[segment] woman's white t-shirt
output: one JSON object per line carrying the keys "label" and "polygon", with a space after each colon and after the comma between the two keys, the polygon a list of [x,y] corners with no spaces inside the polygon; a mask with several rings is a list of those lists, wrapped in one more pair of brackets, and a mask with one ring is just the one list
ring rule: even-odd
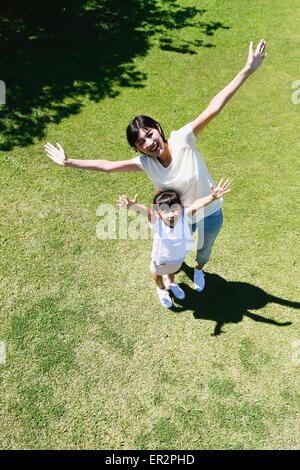
{"label": "woman's white t-shirt", "polygon": [[[147,173],[155,188],[162,191],[171,189],[177,192],[184,207],[188,207],[193,203],[195,199],[201,198],[211,194],[210,187],[210,182],[215,188],[215,184],[209,173],[205,163],[195,145],[196,138],[192,128],[192,122],[176,131],[172,131],[169,139],[172,155],[172,161],[168,167],[164,168],[157,158],[144,155],[140,155],[132,160],[136,165]],[[204,211],[198,211],[197,219],[207,216],[220,209],[222,205],[221,200],[216,200],[204,208]]]}
{"label": "woman's white t-shirt", "polygon": [[150,228],[154,229],[154,236],[152,252],[152,260],[158,263],[176,264],[183,262],[186,256],[191,250],[195,248],[195,245],[191,228],[192,219],[185,214],[184,209],[182,209],[180,216],[176,224],[172,228],[168,225],[158,216],[154,224],[149,223]]}

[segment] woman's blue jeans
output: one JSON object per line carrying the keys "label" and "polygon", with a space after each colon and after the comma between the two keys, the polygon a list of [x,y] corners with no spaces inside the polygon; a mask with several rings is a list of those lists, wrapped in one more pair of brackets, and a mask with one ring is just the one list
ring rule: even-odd
{"label": "woman's blue jeans", "polygon": [[192,225],[192,231],[194,232],[198,228],[197,253],[195,260],[198,264],[203,265],[207,263],[210,257],[213,245],[218,234],[222,226],[223,222],[223,216],[222,209],[221,209],[207,216],[203,219],[196,223]]}

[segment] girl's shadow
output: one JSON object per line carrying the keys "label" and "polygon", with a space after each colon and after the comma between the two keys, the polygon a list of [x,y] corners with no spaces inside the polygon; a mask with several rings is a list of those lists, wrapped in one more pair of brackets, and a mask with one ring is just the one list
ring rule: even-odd
{"label": "girl's shadow", "polygon": [[[206,283],[204,291],[200,293],[186,285],[184,287],[186,296],[184,300],[180,300],[176,299],[176,303],[181,307],[173,307],[172,311],[194,310],[194,318],[209,320],[216,322],[213,336],[221,335],[223,325],[227,323],[237,323],[242,321],[244,315],[256,321],[270,324],[278,326],[287,326],[292,324],[292,322],[285,322],[281,323],[250,312],[249,310],[258,310],[262,308],[270,302],[299,309],[300,303],[294,302],[270,295],[258,287],[244,282],[228,282],[220,276],[215,274],[205,273],[205,279]],[[193,279],[193,269],[183,262],[182,269],[190,279]]]}

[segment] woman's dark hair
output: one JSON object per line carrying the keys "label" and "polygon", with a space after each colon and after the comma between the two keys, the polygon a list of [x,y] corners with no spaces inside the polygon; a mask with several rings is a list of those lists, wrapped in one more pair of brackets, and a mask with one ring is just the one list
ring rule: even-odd
{"label": "woman's dark hair", "polygon": [[181,205],[180,197],[179,196],[177,192],[173,190],[166,190],[156,194],[153,201],[153,205],[159,208],[163,205],[170,207],[173,205],[177,204]]}
{"label": "woman's dark hair", "polygon": [[160,133],[162,138],[165,143],[166,141],[163,131],[159,123],[150,117],[141,115],[140,115],[138,116],[137,116],[132,120],[128,126],[126,131],[127,135],[127,139],[130,146],[134,148],[134,146],[138,139],[139,131],[140,128],[149,128],[158,129],[159,131],[158,125],[160,128]]}

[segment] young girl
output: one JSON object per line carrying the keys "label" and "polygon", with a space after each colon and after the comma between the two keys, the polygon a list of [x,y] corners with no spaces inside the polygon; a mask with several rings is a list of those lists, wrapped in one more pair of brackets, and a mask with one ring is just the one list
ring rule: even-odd
{"label": "young girl", "polygon": [[163,281],[163,275],[167,275],[166,287],[170,289],[176,298],[180,299],[184,299],[185,293],[174,281],[175,272],[179,270],[186,256],[194,247],[194,242],[191,228],[192,220],[192,216],[200,209],[218,199],[230,191],[228,179],[223,183],[223,177],[215,189],[210,183],[211,195],[195,200],[189,207],[184,208],[176,191],[170,190],[159,192],[154,198],[152,209],[137,203],[137,194],[132,201],[125,195],[119,198],[117,205],[128,210],[130,209],[140,213],[148,217],[150,227],[155,230],[150,267],[155,282],[157,286],[157,291],[161,304],[169,309],[173,304],[168,291],[165,287]]}

